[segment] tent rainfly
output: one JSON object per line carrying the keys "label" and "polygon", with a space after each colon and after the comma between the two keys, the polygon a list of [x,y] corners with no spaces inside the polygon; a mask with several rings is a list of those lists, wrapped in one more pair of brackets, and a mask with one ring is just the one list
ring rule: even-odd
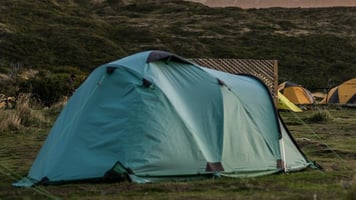
{"label": "tent rainfly", "polygon": [[356,78],[353,78],[331,89],[322,101],[321,103],[327,104],[325,103],[336,104],[356,104]]}
{"label": "tent rainfly", "polygon": [[278,102],[277,106],[278,110],[283,110],[297,112],[302,112],[302,109],[301,109],[297,106],[291,102],[282,94],[278,91]]}
{"label": "tent rainfly", "polygon": [[162,51],[144,51],[100,66],[94,70],[69,100],[57,119],[26,177],[13,184],[15,186],[29,187],[36,184],[51,184],[83,180],[128,180],[139,183],[218,176],[236,177],[261,175],[302,170],[312,165],[298,147],[277,113],[273,101],[267,88],[260,80],[248,75],[235,75],[202,67],[174,54]]}
{"label": "tent rainfly", "polygon": [[315,99],[310,91],[298,84],[288,81],[284,82],[279,85],[278,91],[282,93],[288,100],[297,105],[311,104],[315,103]]}

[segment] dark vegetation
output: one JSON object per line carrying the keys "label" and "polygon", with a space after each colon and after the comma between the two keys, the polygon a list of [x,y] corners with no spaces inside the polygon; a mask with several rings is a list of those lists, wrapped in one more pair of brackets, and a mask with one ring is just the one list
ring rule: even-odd
{"label": "dark vegetation", "polygon": [[[356,8],[339,8],[287,9],[279,8],[243,10],[239,8],[211,8],[195,3],[178,0],[67,0],[1,0],[0,5],[0,73],[11,76],[7,79],[0,77],[1,93],[12,95],[21,90],[36,87],[36,83],[49,86],[45,90],[52,90],[50,84],[58,84],[65,76],[69,77],[74,67],[79,76],[85,75],[99,65],[137,52],[152,49],[166,50],[187,57],[259,59],[277,59],[279,63],[279,81],[290,80],[301,84],[309,89],[329,87],[356,76],[356,33]],[[23,71],[29,69],[41,72],[26,78],[16,76]],[[64,68],[73,66],[64,73],[53,73],[58,68]],[[69,91],[61,91],[66,86],[60,86],[57,92],[65,94]],[[37,96],[43,96],[42,91],[35,92]],[[42,99],[47,102],[52,100]]]}

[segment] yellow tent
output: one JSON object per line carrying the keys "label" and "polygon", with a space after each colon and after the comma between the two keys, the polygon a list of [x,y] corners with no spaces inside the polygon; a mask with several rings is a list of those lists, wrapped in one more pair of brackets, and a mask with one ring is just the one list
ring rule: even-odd
{"label": "yellow tent", "polygon": [[315,98],[313,96],[310,91],[304,88],[300,85],[287,81],[279,85],[278,91],[279,91],[290,101],[295,104],[312,104],[315,102]]}
{"label": "yellow tent", "polygon": [[302,112],[302,110],[297,106],[288,100],[282,93],[278,92],[278,103],[277,108],[280,110],[287,110],[295,112]]}
{"label": "yellow tent", "polygon": [[331,89],[321,103],[342,104],[356,104],[356,78],[353,78]]}

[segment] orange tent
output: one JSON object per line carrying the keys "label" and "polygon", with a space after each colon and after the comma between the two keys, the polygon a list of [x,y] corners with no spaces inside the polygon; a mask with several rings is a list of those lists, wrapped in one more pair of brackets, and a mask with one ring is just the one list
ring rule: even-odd
{"label": "orange tent", "polygon": [[356,78],[353,78],[331,89],[321,103],[340,104],[356,104]]}
{"label": "orange tent", "polygon": [[315,99],[310,91],[306,89],[300,85],[297,84],[289,81],[287,81],[280,84],[278,90],[279,91],[290,101],[295,104],[313,104],[315,101]]}

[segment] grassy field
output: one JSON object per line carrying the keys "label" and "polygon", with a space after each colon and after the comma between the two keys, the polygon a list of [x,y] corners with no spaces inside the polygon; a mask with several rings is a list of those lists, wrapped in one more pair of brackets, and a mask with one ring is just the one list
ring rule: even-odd
{"label": "grassy field", "polygon": [[[224,178],[194,181],[190,182],[170,182],[149,184],[119,183],[81,183],[52,186],[43,186],[24,189],[12,187],[11,183],[26,175],[52,124],[54,113],[49,110],[45,111],[41,110],[44,117],[49,116],[48,120],[34,125],[10,130],[5,129],[0,132],[0,199],[53,199],[57,198],[64,199],[148,199],[356,199],[356,108],[333,108],[321,111],[311,110],[300,113],[281,112],[281,115],[295,139],[309,159],[313,160],[322,166],[323,170],[316,170],[310,169],[300,172],[285,174],[280,174],[251,178]],[[0,110],[0,116],[7,115],[15,110]],[[320,113],[327,116],[319,119]],[[4,122],[4,117],[0,117]]]}

